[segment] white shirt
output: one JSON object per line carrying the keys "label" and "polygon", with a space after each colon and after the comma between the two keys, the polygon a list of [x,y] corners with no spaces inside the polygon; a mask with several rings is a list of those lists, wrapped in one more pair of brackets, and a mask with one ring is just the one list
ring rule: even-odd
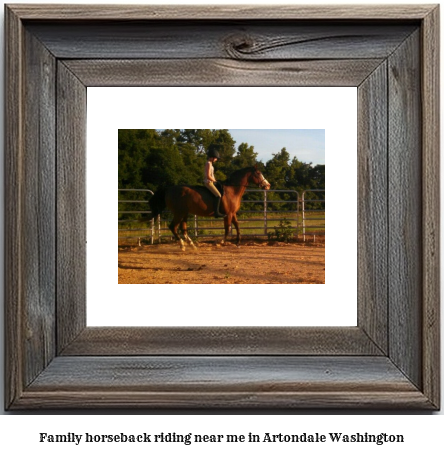
{"label": "white shirt", "polygon": [[[211,161],[207,161],[206,166],[205,164],[204,182],[205,184],[209,182],[213,182],[215,180],[214,173],[214,169],[213,165]],[[208,176],[210,176],[210,179],[208,179]]]}

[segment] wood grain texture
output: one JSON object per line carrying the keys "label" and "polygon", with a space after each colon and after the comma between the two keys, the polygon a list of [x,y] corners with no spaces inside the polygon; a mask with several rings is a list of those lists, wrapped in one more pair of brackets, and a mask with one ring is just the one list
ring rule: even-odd
{"label": "wood grain texture", "polygon": [[308,25],[304,22],[238,22],[232,21],[224,22],[181,21],[181,22],[96,23],[30,23],[27,28],[58,58],[97,59],[197,59],[203,58],[241,60],[273,60],[386,58],[418,27],[412,24],[390,25],[380,24],[376,27],[365,23],[357,25],[337,24],[333,25],[319,24]]}
{"label": "wood grain texture", "polygon": [[7,84],[6,128],[10,133],[6,140],[6,208],[7,220],[5,229],[7,266],[6,287],[7,349],[6,364],[6,388],[5,401],[7,405],[19,395],[51,361],[55,353],[55,178],[55,102],[54,59],[37,40],[26,32],[16,17],[6,12],[6,28],[8,33],[6,66]]}
{"label": "wood grain texture", "polygon": [[62,20],[66,21],[81,20],[208,20],[276,19],[281,20],[295,19],[304,20],[398,20],[422,20],[435,5],[369,5],[288,5],[268,6],[240,5],[209,5],[205,6],[181,5],[151,5],[147,6],[139,5],[78,5],[40,5],[12,4],[7,6],[19,17],[24,20]]}
{"label": "wood grain texture", "polygon": [[20,242],[22,226],[22,171],[23,149],[23,119],[22,114],[23,90],[21,64],[23,30],[17,17],[6,9],[5,14],[5,127],[6,131],[5,140],[5,275],[5,407],[8,408],[23,392],[23,336],[22,329],[23,315],[22,308],[23,302],[21,284],[21,259],[22,251]]}
{"label": "wood grain texture", "polygon": [[424,352],[422,361],[424,366],[423,387],[430,400],[437,405],[440,403],[440,334],[439,330],[440,314],[440,196],[439,188],[440,152],[440,137],[439,133],[440,117],[439,109],[440,103],[439,40],[439,5],[424,19],[421,41],[424,58],[422,69],[422,79],[423,83],[421,92],[423,112],[422,123],[423,134],[422,139],[422,157],[423,163],[422,174],[423,210],[422,217],[423,243],[423,294],[423,324],[422,322]]}
{"label": "wood grain texture", "polygon": [[373,341],[358,327],[343,328],[339,327],[323,328],[270,327],[266,328],[252,327],[245,328],[231,327],[194,328],[190,327],[144,327],[140,328],[122,327],[87,327],[60,355],[65,356],[102,356],[117,355],[124,356],[147,355],[313,355],[381,355],[382,353]]}
{"label": "wood grain texture", "polygon": [[208,410],[221,409],[231,411],[240,409],[247,413],[253,410],[257,413],[270,413],[270,409],[279,409],[284,413],[288,413],[289,409],[318,409],[322,410],[337,409],[357,409],[361,412],[367,410],[434,410],[422,393],[415,391],[380,391],[367,393],[355,392],[350,384],[345,384],[343,391],[329,391],[309,392],[305,391],[287,392],[272,392],[264,391],[242,392],[229,392],[229,384],[226,391],[220,393],[212,392],[178,392],[171,393],[138,391],[134,392],[128,390],[120,392],[113,391],[93,390],[59,392],[55,389],[49,390],[28,390],[14,406],[14,410],[47,408],[52,409],[133,409],[167,409],[171,410],[192,409]]}
{"label": "wood grain texture", "polygon": [[[33,384],[33,390],[55,387],[67,391],[82,388],[90,390],[96,388],[115,390],[126,387],[136,390],[175,392],[224,390],[229,383],[235,388],[229,391],[247,391],[253,388],[259,391],[273,390],[290,391],[295,389],[295,383],[307,390],[341,390],[345,384],[354,384],[356,391],[386,391],[390,390],[411,391],[416,390],[407,379],[384,357],[316,357],[295,357],[291,356],[272,358],[258,356],[250,357],[229,357],[195,356],[180,357],[170,356],[140,357],[136,356],[126,358],[110,356],[106,357],[58,357],[51,365]],[[108,374],[114,378],[109,384]],[[381,376],[381,366],[385,367]],[[108,375],[100,375],[104,370]]]}
{"label": "wood grain texture", "polygon": [[176,357],[58,357],[27,391],[16,407],[37,407],[43,403],[52,407],[129,407],[141,408],[148,405],[160,408],[223,407],[227,408],[266,407],[284,408],[301,407],[370,408],[431,407],[427,400],[399,371],[386,357],[217,357],[208,356],[189,357]]}
{"label": "wood grain texture", "polygon": [[287,61],[237,61],[225,59],[196,59],[162,60],[64,60],[65,65],[87,86],[182,86],[343,86],[357,86],[381,63],[381,59]]}
{"label": "wood grain texture", "polygon": [[422,373],[421,312],[423,286],[422,269],[422,194],[421,113],[420,34],[418,30],[388,59],[389,133],[388,173],[389,191],[388,201],[389,231],[389,356],[411,381],[420,387],[422,383]]}
{"label": "wood grain texture", "polygon": [[387,65],[385,61],[360,85],[358,92],[358,304],[358,325],[380,348],[384,354],[388,353],[387,327],[388,309],[387,295],[388,291],[388,212],[387,205],[388,195],[387,168],[388,164],[387,153],[388,132],[387,75]]}
{"label": "wood grain texture", "polygon": [[86,180],[86,87],[59,61],[57,72],[57,234],[57,315],[58,335],[57,344],[59,352],[76,337],[86,325]]}
{"label": "wood grain texture", "polygon": [[56,261],[55,242],[56,235],[55,216],[55,164],[56,126],[55,59],[41,44],[36,38],[25,32],[24,59],[25,71],[28,76],[24,81],[24,96],[25,104],[24,119],[24,148],[26,155],[22,170],[23,185],[22,194],[23,202],[21,242],[23,251],[23,276],[22,289],[24,304],[25,330],[25,363],[27,367],[24,382],[29,385],[55,355],[55,265]]}

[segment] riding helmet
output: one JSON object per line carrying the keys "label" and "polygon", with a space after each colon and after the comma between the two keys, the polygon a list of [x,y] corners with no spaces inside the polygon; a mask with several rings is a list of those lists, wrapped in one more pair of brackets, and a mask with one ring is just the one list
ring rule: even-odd
{"label": "riding helmet", "polygon": [[217,145],[211,144],[208,149],[207,156],[209,158],[216,158],[220,160],[220,155],[218,151],[216,150],[220,147]]}

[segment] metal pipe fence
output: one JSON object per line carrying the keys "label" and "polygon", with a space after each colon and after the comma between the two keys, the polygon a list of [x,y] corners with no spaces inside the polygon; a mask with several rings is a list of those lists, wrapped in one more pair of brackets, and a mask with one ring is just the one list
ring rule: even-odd
{"label": "metal pipe fence", "polygon": [[[127,239],[138,238],[138,243],[140,247],[141,244],[142,236],[140,236],[140,232],[140,228],[130,228],[119,228],[119,239]],[[119,205],[122,204],[135,204],[148,206],[149,200],[137,200],[139,199],[122,200],[118,200]],[[119,192],[134,193],[143,192],[152,196],[154,194],[151,190],[145,189],[118,189]],[[132,211],[124,210],[123,211],[119,210],[118,213],[120,218],[120,214],[149,214],[152,212],[148,210],[136,210]],[[150,243],[153,244],[154,242],[154,220],[150,220]],[[134,221],[130,219],[123,219],[118,221],[119,224],[129,224]],[[121,236],[121,232],[129,233],[138,231],[139,233],[134,235],[128,234]],[[144,237],[148,237],[145,233]]]}
{"label": "metal pipe fence", "polygon": [[[304,242],[308,235],[314,235],[325,234],[325,216],[321,218],[321,213],[325,213],[325,199],[307,199],[308,192],[326,192],[322,190],[307,190],[303,192],[301,197],[296,190],[255,190],[247,189],[242,200],[242,205],[249,208],[238,212],[238,219],[243,237],[259,237],[272,238],[281,228],[285,227],[292,232],[292,237],[298,238],[302,235]],[[137,239],[139,245],[146,240],[151,244],[162,241],[162,239],[172,239],[172,235],[168,227],[171,215],[167,210],[155,220],[151,220],[149,227],[143,227],[140,220],[129,217],[129,214],[149,214],[148,205],[149,200],[145,199],[119,199],[119,239]],[[206,217],[191,216],[188,222],[188,231],[190,235],[199,238],[222,236],[224,233],[223,220]],[[153,191],[137,189],[119,189],[119,192],[143,192],[152,195]],[[144,204],[137,210],[128,210],[127,204]],[[324,225],[311,225],[313,220],[324,220]],[[309,217],[310,212],[318,212],[319,217]],[[317,209],[313,209],[312,205],[316,205]]]}
{"label": "metal pipe fence", "polygon": [[[302,234],[304,242],[305,242],[307,234],[312,235],[315,240],[316,235],[325,235],[325,190],[321,189],[309,189],[303,191],[301,200],[302,210]],[[309,196],[309,200],[305,196],[310,193],[314,194],[319,193],[324,193],[324,199],[313,198],[313,196]],[[323,224],[316,224],[319,221],[323,221]],[[322,218],[316,215],[322,213]],[[315,224],[310,224],[315,220]],[[315,231],[320,229],[323,231]]]}

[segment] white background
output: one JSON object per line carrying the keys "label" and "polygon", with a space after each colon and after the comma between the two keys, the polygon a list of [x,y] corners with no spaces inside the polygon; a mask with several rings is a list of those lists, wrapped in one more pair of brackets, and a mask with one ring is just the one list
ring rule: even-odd
{"label": "white background", "polygon": [[[357,157],[357,89],[353,87],[329,88],[251,87],[157,87],[153,88],[88,88],[87,200],[87,321],[89,326],[321,326],[356,326],[357,322]],[[238,128],[325,129],[326,147],[326,284],[252,285],[218,284],[192,285],[121,285],[117,284],[117,185],[118,163],[117,136],[119,128]],[[219,109],[209,112],[205,107],[209,99]],[[235,106],[249,106],[247,115]],[[266,270],[267,264],[258,262],[257,267]],[[187,256],[194,256],[194,250],[187,248]],[[235,300],[226,296],[236,296]]]}
{"label": "white background", "polygon": [[[52,432],[56,433],[75,432],[134,432],[156,430],[162,430],[179,432],[238,433],[259,432],[269,426],[270,432],[282,432],[286,433],[319,431],[320,432],[353,432],[357,431],[403,433],[408,437],[407,444],[400,447],[367,445],[358,447],[342,445],[330,452],[334,454],[360,454],[364,455],[395,454],[396,448],[405,454],[409,451],[440,455],[444,446],[442,432],[444,423],[443,412],[437,412],[428,417],[421,413],[402,416],[393,412],[389,414],[378,412],[376,414],[357,412],[354,417],[347,414],[332,415],[327,412],[320,416],[317,411],[312,412],[314,416],[302,412],[292,411],[277,416],[256,411],[257,416],[232,414],[228,416],[223,415],[209,416],[203,415],[180,416],[173,412],[165,415],[157,415],[153,412],[141,412],[144,416],[136,414],[129,416],[87,416],[72,414],[62,416],[47,414],[43,416],[25,416],[6,413],[0,418],[0,447],[2,451],[13,451],[17,454],[44,452],[48,454],[58,454],[62,451],[66,454],[85,454],[85,447],[40,446],[37,442],[38,432]],[[266,454],[278,450],[280,454],[303,454],[307,447],[279,446],[270,447],[268,443],[257,447],[256,451]],[[207,446],[201,448],[174,446],[174,452],[181,453],[198,454],[204,451],[206,455],[210,450]],[[3,404],[3,350],[0,350],[0,399]],[[108,453],[120,454],[130,448],[108,445],[102,448]],[[211,447],[210,452],[217,454],[225,454],[233,449],[224,445]],[[230,3],[256,4],[271,3],[258,0],[237,2],[224,0],[217,3],[225,4]],[[327,447],[308,447],[313,454],[324,454]],[[1,217],[4,218],[3,193],[3,186],[0,186]],[[150,450],[143,446],[130,450],[146,455]],[[311,4],[327,4],[336,3],[326,0],[314,0]],[[430,2],[401,0],[390,3],[428,3]],[[151,451],[151,454],[164,454],[168,447]],[[0,344],[4,341],[3,324],[0,324]],[[0,275],[0,283],[3,291],[4,270]],[[149,3],[178,3],[153,0]],[[94,3],[111,3],[111,1],[94,0]],[[215,3],[195,0],[187,3]],[[3,237],[0,237],[0,248],[3,253]],[[341,4],[358,2],[341,0]],[[382,3],[378,1],[366,0],[366,3]],[[299,3],[280,0],[280,4],[289,3]],[[0,130],[3,137],[3,123],[0,122]],[[96,445],[90,452],[98,453]],[[245,450],[236,446],[237,453]],[[0,312],[0,319],[3,323],[3,312]],[[444,328],[442,311],[441,328]],[[29,0],[23,3],[37,3]],[[3,167],[3,160],[0,160],[0,166]],[[86,1],[76,3],[91,3]],[[441,356],[444,352],[442,347]],[[1,77],[3,82],[3,71]]]}

